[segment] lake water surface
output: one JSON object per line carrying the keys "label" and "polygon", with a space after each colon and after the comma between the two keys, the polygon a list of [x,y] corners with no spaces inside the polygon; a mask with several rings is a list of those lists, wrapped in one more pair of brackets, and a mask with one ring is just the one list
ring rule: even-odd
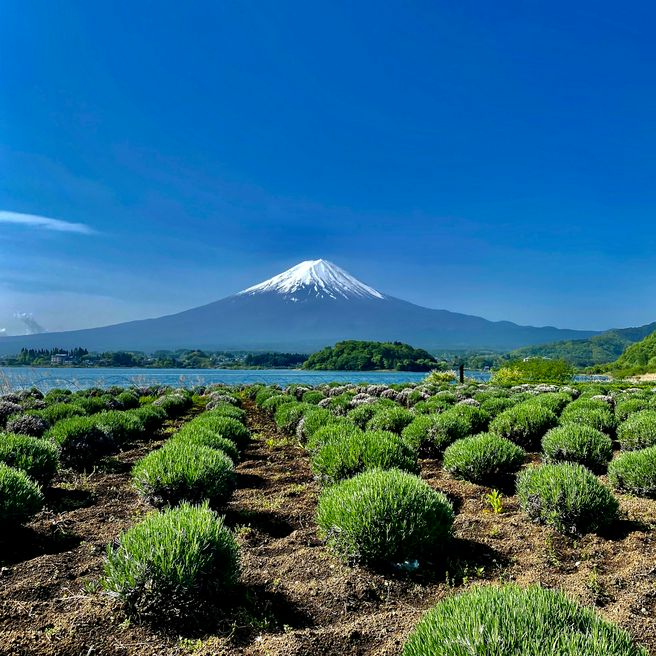
{"label": "lake water surface", "polygon": [[[356,383],[362,382],[388,384],[421,381],[427,374],[418,372],[364,372],[287,370],[283,369],[265,370],[173,369],[107,368],[47,368],[5,367],[0,369],[0,384],[5,383],[12,388],[21,389],[35,386],[42,390],[56,388],[81,389],[96,386],[101,387],[157,384],[188,387],[216,383],[223,383],[233,385],[257,383],[287,385],[294,383],[313,385],[329,382]],[[489,380],[490,372],[468,371],[465,375],[482,381]]]}

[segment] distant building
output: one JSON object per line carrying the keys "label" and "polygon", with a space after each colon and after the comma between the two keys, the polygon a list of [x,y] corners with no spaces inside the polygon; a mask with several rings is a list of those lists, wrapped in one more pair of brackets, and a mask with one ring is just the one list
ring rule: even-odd
{"label": "distant building", "polygon": [[73,360],[70,355],[66,353],[58,353],[52,355],[50,360],[51,364],[58,365],[69,363]]}

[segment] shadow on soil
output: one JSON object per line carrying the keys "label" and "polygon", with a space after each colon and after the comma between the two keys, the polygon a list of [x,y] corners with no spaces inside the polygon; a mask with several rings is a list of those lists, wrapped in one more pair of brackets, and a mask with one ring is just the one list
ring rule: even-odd
{"label": "shadow on soil", "polygon": [[296,528],[288,520],[281,516],[271,512],[265,512],[250,510],[241,510],[235,511],[227,510],[225,514],[226,522],[229,526],[233,528],[238,525],[245,525],[270,536],[274,538],[284,538],[291,534]]}
{"label": "shadow on soil", "polygon": [[53,527],[50,532],[38,531],[28,527],[17,527],[8,535],[3,535],[0,541],[0,563],[4,566],[12,565],[32,559],[47,554],[59,554],[76,548],[81,543],[81,538],[74,534],[68,533],[59,527]]}

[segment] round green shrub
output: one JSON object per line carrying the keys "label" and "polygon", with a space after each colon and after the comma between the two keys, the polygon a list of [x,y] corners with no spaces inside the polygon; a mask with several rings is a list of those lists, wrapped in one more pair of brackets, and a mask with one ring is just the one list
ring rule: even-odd
{"label": "round green shrub", "polygon": [[305,445],[306,450],[311,453],[315,453],[324,445],[335,440],[342,440],[346,439],[356,441],[362,438],[364,432],[346,419],[334,421],[315,431],[307,441]]}
{"label": "round green shrub", "polygon": [[25,472],[15,469],[0,461],[0,526],[20,524],[26,521],[43,508],[44,499],[38,484],[31,479]]}
{"label": "round green shrub", "polygon": [[72,395],[72,391],[68,389],[54,388],[46,393],[43,398],[44,401],[47,405],[55,403],[64,402],[68,402]]}
{"label": "round green shrub", "polygon": [[282,391],[277,388],[267,387],[263,387],[256,392],[255,399],[255,403],[258,407],[262,407],[263,403],[269,398],[274,396],[281,395]]}
{"label": "round green shrub", "polygon": [[74,405],[82,408],[86,414],[90,415],[98,413],[109,409],[108,401],[111,400],[111,397],[94,397],[76,396],[74,399]]}
{"label": "round green shrub", "polygon": [[208,411],[193,420],[194,425],[208,428],[225,438],[230,440],[235,443],[237,447],[242,448],[246,446],[250,439],[250,432],[242,423],[235,419],[218,414],[214,414],[214,411]]}
{"label": "round green shrub", "polygon": [[303,394],[302,399],[303,402],[315,405],[325,398],[325,395],[321,392],[317,390],[309,390]]}
{"label": "round green shrub", "polygon": [[377,430],[388,431],[399,434],[403,431],[404,428],[412,422],[415,416],[411,411],[401,407],[394,407],[392,408],[384,408],[375,413],[366,425],[367,429],[376,431]]}
{"label": "round green shrub", "polygon": [[576,462],[596,471],[604,469],[612,457],[612,441],[606,434],[590,426],[584,424],[568,423],[552,429],[542,438],[542,449],[546,457],[546,461],[550,463],[563,461]]}
{"label": "round green shrub", "polygon": [[309,410],[305,413],[302,419],[297,426],[296,435],[302,443],[306,441],[319,429],[333,423],[344,423],[346,420],[336,417],[326,409],[317,407]]}
{"label": "round green shrub", "polygon": [[128,616],[138,621],[147,621],[161,624],[196,621],[203,608],[216,604],[227,590],[236,583],[239,573],[239,552],[237,543],[221,517],[212,512],[207,505],[195,506],[184,503],[177,507],[148,515],[145,519],[121,535],[115,545],[108,545],[102,585],[105,590],[123,603]]}
{"label": "round green shrub", "polygon": [[550,410],[556,415],[560,415],[564,408],[570,404],[573,398],[568,394],[563,392],[550,392],[546,393],[540,394],[530,399],[530,402],[538,404]]}
{"label": "round green shrub", "polygon": [[221,505],[229,498],[234,488],[234,466],[232,460],[223,452],[212,448],[178,440],[168,441],[161,449],[152,452],[136,463],[131,472],[135,486],[141,495],[155,506],[175,505],[183,501],[194,502],[208,501],[214,507]]}
{"label": "round green shrub", "polygon": [[442,422],[437,420],[440,415],[436,414],[423,414],[414,418],[413,421],[404,428],[401,434],[402,438],[416,451],[428,446],[439,446],[442,435],[440,431]]}
{"label": "round green shrub", "polygon": [[229,417],[238,421],[243,424],[246,419],[246,412],[242,409],[235,406],[229,403],[221,403],[212,407],[208,412],[212,412],[212,415]]}
{"label": "round green shrub", "polygon": [[377,402],[372,403],[364,403],[348,411],[346,415],[349,421],[353,422],[355,425],[364,430],[368,422],[372,419],[374,415],[382,409],[382,406]]}
{"label": "round green shrub", "polygon": [[656,497],[656,445],[640,450],[623,453],[608,465],[608,477],[611,484],[614,488],[626,491],[638,496],[651,497]]}
{"label": "round green shrub", "polygon": [[52,426],[60,420],[76,416],[83,416],[87,414],[83,407],[76,403],[54,403],[39,411],[39,415],[45,419],[49,426]]}
{"label": "round green shrub", "polygon": [[170,438],[173,441],[181,441],[211,448],[224,452],[235,464],[239,459],[239,451],[235,443],[207,427],[195,425],[188,424]]}
{"label": "round green shrub", "polygon": [[191,407],[192,403],[191,398],[179,393],[173,393],[171,394],[167,394],[156,399],[153,403],[154,406],[163,408],[166,412],[168,417],[178,417]]}
{"label": "round green shrub", "polygon": [[656,410],[643,410],[630,415],[629,418],[618,427],[617,437],[622,449],[627,451],[641,449],[656,445]]}
{"label": "round green shrub", "polygon": [[615,432],[617,425],[615,417],[607,404],[603,402],[605,407],[587,407],[584,405],[575,406],[578,401],[567,406],[560,416],[560,424],[575,423],[589,426],[612,436]]}
{"label": "round green shrub", "polygon": [[113,410],[97,413],[93,418],[97,426],[111,438],[116,445],[121,446],[133,440],[138,439],[144,435],[145,431],[145,425],[139,416],[131,412],[118,410]]}
{"label": "round green shrub", "polygon": [[54,441],[60,447],[60,457],[63,464],[76,468],[84,468],[94,464],[101,458],[111,453],[115,448],[115,444],[111,437],[97,425],[94,416],[82,416],[61,420],[46,433],[45,437]]}
{"label": "round green shrub", "polygon": [[642,398],[632,398],[619,402],[616,406],[615,411],[615,415],[618,422],[623,422],[631,415],[642,410],[648,409],[649,403],[648,399]]}
{"label": "round green shrub", "polygon": [[0,434],[0,462],[24,472],[41,485],[48,485],[57,472],[59,461],[59,451],[53,443],[47,440],[22,435],[8,434]]}
{"label": "round green shrub", "polygon": [[544,434],[551,428],[557,425],[558,419],[554,412],[547,408],[529,401],[525,401],[499,414],[490,424],[490,431],[508,439],[525,449],[530,450],[535,448]]}
{"label": "round green shrub", "polygon": [[342,433],[338,436],[325,442],[314,454],[312,460],[312,471],[325,484],[332,484],[366,470],[375,468],[385,470],[394,468],[417,474],[418,469],[416,452],[399,436],[387,431],[367,431],[363,433],[353,431]]}
{"label": "round green shrub", "polygon": [[518,475],[517,492],[522,508],[531,519],[552,526],[561,532],[576,534],[599,530],[610,524],[617,518],[618,502],[607,487],[601,484],[594,474],[583,466],[575,463],[561,463],[542,466],[525,470]]}
{"label": "round green shrub", "polygon": [[149,404],[127,411],[130,414],[138,418],[138,419],[143,425],[144,433],[151,434],[159,429],[163,424],[167,417],[165,410],[162,408]]}
{"label": "round green shrub", "polygon": [[140,404],[138,396],[127,390],[118,394],[115,398],[119,408],[123,410],[134,409],[138,408]]}
{"label": "round green shrub", "polygon": [[276,410],[281,406],[288,403],[296,403],[297,401],[293,396],[285,394],[281,394],[272,396],[263,402],[261,406],[262,410],[271,414],[275,414]]}
{"label": "round green shrub", "polygon": [[523,588],[514,585],[477,587],[461,594],[445,598],[423,616],[405,643],[402,656],[471,656],[647,656],[646,650],[634,645],[629,634],[620,628],[602,619],[592,610],[581,606],[560,592],[534,586]]}
{"label": "round green shrub", "polygon": [[426,436],[422,439],[422,443],[429,442],[432,448],[440,452],[450,444],[456,440],[485,431],[489,421],[489,416],[480,408],[468,405],[456,405],[437,415],[432,415],[431,423],[426,422],[417,428],[417,433],[420,433],[422,428],[426,429]]}
{"label": "round green shrub", "polygon": [[497,483],[518,471],[525,459],[525,451],[514,443],[507,439],[494,434],[483,434],[457,440],[445,449],[443,460],[443,466],[446,471],[460,478],[481,484],[488,484]]}
{"label": "round green shrub", "polygon": [[288,434],[294,434],[299,423],[307,411],[315,407],[309,403],[301,403],[295,402],[281,405],[276,411],[274,417],[277,427],[284,432]]}
{"label": "round green shrub", "polygon": [[492,397],[484,399],[481,403],[480,408],[490,416],[493,418],[517,404],[517,401],[508,397]]}
{"label": "round green shrub", "polygon": [[397,470],[368,470],[324,490],[318,501],[317,520],[322,534],[330,548],[349,561],[383,567],[410,561],[430,561],[438,557],[449,540],[454,517],[452,506],[446,497],[432,488],[416,476]]}

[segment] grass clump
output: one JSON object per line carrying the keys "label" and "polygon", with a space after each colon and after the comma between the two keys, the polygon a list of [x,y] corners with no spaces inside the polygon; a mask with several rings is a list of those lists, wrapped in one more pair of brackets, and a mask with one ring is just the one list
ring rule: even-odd
{"label": "grass clump", "polygon": [[535,403],[552,411],[557,415],[560,415],[564,408],[570,404],[573,398],[568,394],[563,392],[549,392],[540,394],[530,399],[530,402]]}
{"label": "grass clump", "polygon": [[454,517],[452,506],[446,497],[432,488],[416,476],[397,470],[370,470],[325,489],[318,502],[317,520],[322,533],[330,548],[348,561],[383,567],[415,560],[422,562],[431,561],[438,557],[449,540]]}
{"label": "grass clump", "polygon": [[646,398],[639,397],[641,398],[630,398],[617,403],[615,410],[615,415],[618,422],[623,422],[631,415],[635,413],[649,408],[649,400]]}
{"label": "grass clump", "polygon": [[172,393],[160,397],[153,402],[154,406],[163,408],[169,418],[172,418],[180,416],[190,408],[192,404],[191,398],[184,394]]}
{"label": "grass clump", "polygon": [[93,464],[103,457],[111,453],[115,449],[115,444],[111,437],[97,425],[94,416],[81,416],[61,420],[48,431],[45,437],[54,441],[60,447],[60,456],[62,463],[75,468],[85,468]]}
{"label": "grass clump", "polygon": [[102,584],[104,589],[122,602],[129,617],[139,621],[179,624],[196,620],[204,607],[214,605],[227,590],[236,583],[239,573],[239,553],[235,538],[223,522],[207,505],[195,506],[184,503],[175,508],[152,514],[120,536],[115,545],[108,546]]}
{"label": "grass clump", "polygon": [[401,407],[380,408],[368,422],[366,426],[368,430],[379,431],[387,431],[400,434],[406,426],[410,424],[415,417],[413,413],[406,409]]}
{"label": "grass clump", "polygon": [[129,442],[140,438],[145,432],[145,425],[138,415],[127,411],[113,410],[99,413],[94,416],[94,420],[97,426],[111,438],[116,445],[121,446]]}
{"label": "grass clump", "polygon": [[160,449],[152,452],[135,464],[132,471],[133,482],[139,493],[147,500],[155,506],[175,505],[183,501],[195,503],[207,500],[214,507],[221,505],[229,498],[234,488],[234,465],[231,459],[222,451],[180,440],[171,440]]}
{"label": "grass clump", "polygon": [[645,449],[624,453],[610,463],[608,469],[608,477],[611,484],[616,489],[626,491],[638,496],[651,497],[656,497],[656,446],[652,446]]}
{"label": "grass clump", "polygon": [[309,403],[301,403],[295,402],[281,405],[275,412],[274,419],[276,424],[279,429],[288,434],[294,434],[299,423],[307,411],[314,407]]}
{"label": "grass clump", "polygon": [[344,423],[345,419],[335,417],[331,412],[323,408],[316,407],[309,410],[305,413],[302,419],[297,426],[296,435],[302,443],[308,440],[320,429],[330,424],[337,423]]}
{"label": "grass clump", "polygon": [[222,402],[211,407],[207,412],[211,411],[213,415],[229,417],[238,421],[243,424],[246,419],[246,411],[227,402]]}
{"label": "grass clump", "polygon": [[126,411],[131,415],[137,417],[143,425],[143,429],[146,434],[150,434],[159,429],[167,418],[166,411],[162,408],[150,404]]}
{"label": "grass clump", "polygon": [[336,440],[345,440],[355,442],[363,437],[364,432],[346,419],[340,419],[332,422],[314,432],[305,445],[306,450],[311,453],[315,453],[325,445]]}
{"label": "grass clump", "polygon": [[426,415],[427,419],[420,417],[416,419],[413,428],[409,426],[404,435],[411,445],[428,446],[440,453],[450,444],[459,439],[482,432],[486,429],[489,419],[489,415],[477,407],[466,405],[456,405],[437,415]]}
{"label": "grass clump", "polygon": [[261,409],[271,414],[275,414],[276,410],[283,405],[290,403],[296,403],[297,401],[293,396],[285,394],[277,394],[279,395],[272,396],[265,400],[261,405]]}
{"label": "grass clump", "polygon": [[138,408],[140,404],[139,401],[139,397],[133,393],[127,390],[126,390],[116,395],[115,400],[118,407],[123,410],[134,409]]}
{"label": "grass clump", "polygon": [[11,434],[0,434],[0,462],[24,472],[41,485],[48,485],[57,472],[59,461],[59,453],[57,448],[52,442],[42,439],[27,436]]}
{"label": "grass clump", "polygon": [[584,466],[574,463],[542,465],[542,466],[525,470],[518,476],[517,491],[522,508],[532,520],[552,526],[562,533],[580,534],[599,530],[610,524],[617,518],[618,502],[609,490]]}
{"label": "grass clump", "polygon": [[547,462],[552,463],[565,461],[579,463],[595,471],[604,470],[612,456],[612,442],[609,436],[594,428],[585,424],[568,423],[552,429],[543,437],[542,448]]}
{"label": "grass clump", "polygon": [[562,413],[560,419],[561,424],[570,423],[576,423],[590,426],[609,435],[614,435],[617,425],[616,418],[606,402],[593,399],[580,399],[567,406]]}
{"label": "grass clump", "polygon": [[544,434],[551,428],[557,425],[558,421],[556,414],[547,408],[531,401],[525,401],[499,414],[490,424],[490,431],[508,439],[527,450],[531,450],[535,448]]}
{"label": "grass clump", "polygon": [[514,585],[478,587],[459,595],[446,598],[425,614],[409,637],[403,649],[403,656],[470,656],[475,654],[483,656],[633,656],[647,656],[647,651],[635,645],[627,632],[601,618],[592,610],[581,606],[560,592],[534,586],[523,588]]}
{"label": "grass clump", "polygon": [[641,449],[656,445],[656,410],[642,410],[629,416],[629,418],[619,426],[617,433],[617,437],[622,449],[627,451]]}
{"label": "grass clump", "polygon": [[44,499],[38,484],[31,479],[27,474],[0,461],[0,526],[22,524],[43,508]]}
{"label": "grass clump", "polygon": [[211,430],[225,438],[230,440],[236,444],[238,448],[242,448],[246,446],[250,439],[250,432],[241,422],[233,418],[224,416],[220,414],[214,414],[214,411],[207,411],[193,421],[193,426],[201,426]]}
{"label": "grass clump", "polygon": [[523,449],[507,439],[493,434],[484,434],[461,439],[454,442],[445,450],[443,460],[444,469],[457,477],[481,484],[497,483],[518,471],[524,461],[526,453]]}
{"label": "grass clump", "polygon": [[207,427],[196,425],[192,423],[182,427],[183,428],[171,437],[171,441],[178,441],[216,449],[225,453],[235,464],[239,459],[239,451],[235,443]]}
{"label": "grass clump", "polygon": [[76,403],[54,403],[39,411],[39,415],[45,419],[49,426],[52,426],[60,420],[76,416],[83,416],[87,414],[83,407],[82,407]]}
{"label": "grass clump", "polygon": [[385,470],[394,468],[414,473],[418,472],[416,452],[399,436],[388,431],[345,431],[324,443],[316,452],[312,459],[312,471],[326,484],[332,484],[355,475],[363,471],[374,468]]}

